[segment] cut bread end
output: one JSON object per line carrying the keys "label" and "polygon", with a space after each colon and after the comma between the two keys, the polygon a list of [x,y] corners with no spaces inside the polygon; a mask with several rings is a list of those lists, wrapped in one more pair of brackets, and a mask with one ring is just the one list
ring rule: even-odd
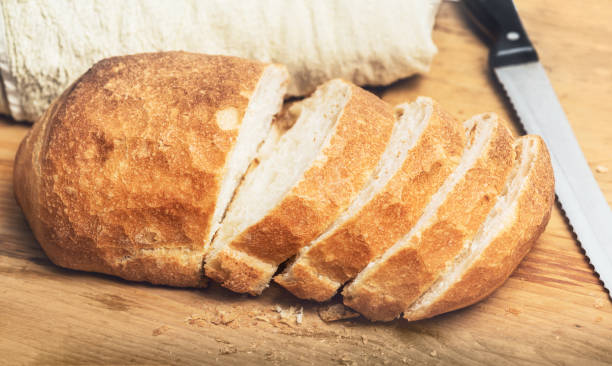
{"label": "cut bread end", "polygon": [[404,314],[404,318],[412,321],[430,317],[470,305],[486,297],[503,283],[524,257],[547,224],[554,199],[554,182],[550,160],[543,141],[538,136],[524,136],[515,141],[516,160],[502,192],[478,232],[473,239],[466,242],[462,251],[436,281]]}
{"label": "cut bread end", "polygon": [[[392,320],[398,317],[426,288],[422,289],[433,269],[427,264],[430,260],[422,257],[424,251],[430,251],[434,248],[420,248],[420,244],[424,239],[423,234],[438,222],[441,208],[460,207],[462,201],[456,190],[460,183],[465,181],[467,175],[475,169],[484,171],[479,165],[491,149],[495,150],[499,146],[494,146],[500,137],[510,146],[511,136],[499,123],[495,114],[483,114],[472,118],[464,123],[467,136],[467,145],[459,164],[432,198],[421,217],[408,234],[387,250],[378,258],[370,262],[366,267],[343,292],[345,304],[361,313],[371,320]],[[434,239],[439,233],[433,230],[426,242],[442,240],[442,238]],[[411,275],[405,269],[410,269]]]}
{"label": "cut bread end", "polygon": [[273,280],[282,286],[298,298],[313,300],[321,302],[326,301],[333,297],[342,285],[342,283],[334,280],[327,276],[318,272],[316,268],[311,265],[307,259],[299,257],[296,262],[291,263],[285,272],[275,277]]}
{"label": "cut bread end", "polygon": [[[250,164],[256,156],[257,151],[269,132],[275,115],[281,110],[288,83],[289,74],[285,66],[272,64],[266,67],[251,97],[239,128],[239,133],[230,156],[225,165],[225,174],[218,194],[208,239],[205,245],[204,254],[208,251],[212,239],[219,228],[221,222],[236,189]],[[232,110],[224,110],[217,113],[216,117],[220,126],[225,125],[229,128],[235,128],[236,115],[231,115]]]}
{"label": "cut bread end", "polygon": [[[322,149],[326,147],[344,107],[351,96],[351,85],[341,80],[332,80],[322,86],[309,98],[292,106],[289,112],[297,120],[288,131],[278,137],[278,141],[272,144],[266,143],[258,163],[245,177],[243,183],[238,189],[219,230],[212,243],[212,247],[205,261],[205,274],[234,291],[258,294],[267,286],[279,263],[267,263],[236,249],[230,247],[231,243],[247,229],[261,220],[282,201],[285,196],[302,177],[304,173],[313,163]],[[247,277],[237,276],[235,271],[222,261],[231,257],[234,264],[237,257],[242,263],[238,273],[249,273],[248,284],[238,279]],[[259,280],[255,280],[254,272],[260,273]],[[253,269],[246,269],[252,263]]]}
{"label": "cut bread end", "polygon": [[[341,286],[348,280],[358,273],[361,268],[351,271],[349,258],[336,258],[329,252],[327,266],[321,263],[314,265],[311,261],[311,254],[314,249],[323,244],[350,220],[360,213],[364,208],[387,184],[398,172],[411,151],[415,146],[429,122],[434,108],[434,101],[426,97],[419,97],[415,102],[402,104],[396,107],[397,120],[386,148],[376,168],[367,183],[350,205],[332,224],[322,235],[300,250],[296,258],[283,273],[275,277],[275,281],[300,298],[321,301],[325,301],[333,297]],[[338,272],[343,272],[342,275],[334,275]],[[360,255],[367,256],[367,252]]]}

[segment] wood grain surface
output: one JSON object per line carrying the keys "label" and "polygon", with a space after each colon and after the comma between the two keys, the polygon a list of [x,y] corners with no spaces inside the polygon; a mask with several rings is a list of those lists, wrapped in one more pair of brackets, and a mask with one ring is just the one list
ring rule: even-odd
{"label": "wood grain surface", "polygon": [[[13,197],[12,168],[14,154],[29,126],[2,119],[0,129],[0,364],[14,365],[95,364],[173,364],[180,365],[225,364],[308,364],[316,365],[411,364],[463,364],[506,365],[525,364],[592,365],[612,363],[612,305],[557,207],[547,228],[534,249],[504,286],[488,299],[471,307],[428,320],[411,323],[401,320],[384,324],[355,319],[325,324],[317,314],[318,304],[300,301],[274,285],[259,298],[236,295],[216,286],[202,290],[166,288],[127,282],[107,276],[70,271],[52,265],[34,239]],[[612,17],[612,1],[592,1],[517,0],[518,9],[605,196],[612,202]],[[440,50],[428,75],[411,78],[377,91],[389,102],[397,103],[423,95],[433,96],[460,119],[485,111],[496,111],[516,128],[516,118],[487,68],[487,50],[463,19],[456,3],[444,2],[433,34]],[[299,324],[297,314],[303,306],[303,319]]]}

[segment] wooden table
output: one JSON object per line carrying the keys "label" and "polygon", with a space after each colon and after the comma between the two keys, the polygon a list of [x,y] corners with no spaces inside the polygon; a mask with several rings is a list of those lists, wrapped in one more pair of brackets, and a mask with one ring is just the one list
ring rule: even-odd
{"label": "wooden table", "polygon": [[[399,364],[406,363],[511,365],[525,363],[568,365],[612,364],[612,305],[557,208],[537,245],[505,285],[486,300],[472,307],[424,321],[409,323],[403,320],[375,325],[360,319],[326,324],[317,316],[317,304],[299,301],[275,286],[257,298],[236,295],[215,286],[204,290],[174,289],[126,282],[106,276],[64,270],[51,264],[35,241],[12,195],[12,161],[19,143],[29,126],[3,120],[0,124],[0,364],[228,364]],[[612,2],[597,0],[579,1],[521,0],[516,3],[598,181],[612,203]],[[487,68],[487,50],[462,19],[456,3],[443,3],[433,35],[440,51],[428,75],[400,82],[380,91],[385,100],[395,103],[426,94],[439,100],[449,111],[462,118],[484,111],[495,111],[513,123],[517,120]],[[297,325],[294,316],[281,317],[277,310],[288,312],[291,306],[304,309],[303,322]]]}

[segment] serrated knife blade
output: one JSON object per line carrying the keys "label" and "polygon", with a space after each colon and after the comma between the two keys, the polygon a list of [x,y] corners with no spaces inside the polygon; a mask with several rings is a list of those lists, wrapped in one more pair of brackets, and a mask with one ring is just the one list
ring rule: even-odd
{"label": "serrated knife blade", "polygon": [[505,90],[526,132],[542,136],[550,150],[555,179],[555,189],[558,200],[577,238],[603,284],[609,291],[612,287],[612,211],[595,179],[583,154],[555,92],[521,23],[516,10],[511,0],[463,0],[470,13],[495,40],[491,48],[490,63],[497,78]]}
{"label": "serrated knife blade", "polygon": [[527,133],[541,135],[550,149],[555,179],[555,190],[559,201],[578,239],[607,290],[612,286],[612,211],[598,185],[578,144],[570,125],[544,70],[539,62],[530,62],[518,65],[495,67],[494,71],[507,93]]}

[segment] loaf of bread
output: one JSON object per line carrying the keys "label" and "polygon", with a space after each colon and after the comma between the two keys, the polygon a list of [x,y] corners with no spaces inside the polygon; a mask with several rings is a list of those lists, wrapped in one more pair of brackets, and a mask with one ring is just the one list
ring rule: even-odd
{"label": "loaf of bread", "polygon": [[176,286],[202,287],[209,277],[235,292],[261,294],[281,265],[287,265],[273,280],[300,298],[324,301],[335,295],[343,285],[344,303],[372,320],[421,319],[464,307],[482,299],[504,283],[541,234],[548,221],[554,197],[554,182],[548,151],[539,136],[527,136],[515,139],[494,113],[481,114],[461,124],[428,97],[393,108],[374,95],[343,80],[327,81],[306,99],[282,106],[289,75],[283,66],[230,57],[168,52],[109,58],[94,65],[53,103],[21,143],[15,162],[14,183],[16,197],[39,243],[53,262],[67,268],[105,273],[131,280]]}
{"label": "loaf of bread", "polygon": [[61,0],[32,1],[4,0],[0,2],[0,113],[11,115],[16,120],[35,121],[64,89],[97,61],[112,56],[145,52],[180,50],[202,53],[230,55],[286,65],[292,78],[286,93],[292,96],[304,96],[313,92],[317,86],[334,78],[342,78],[359,85],[386,85],[414,74],[427,72],[437,50],[432,38],[432,31],[440,0],[265,0],[89,0],[85,1]]}
{"label": "loaf of bread", "polygon": [[274,116],[281,108],[288,77],[285,67],[229,57],[170,52],[111,58],[97,63],[57,99],[36,124],[21,144],[15,160],[14,184],[16,196],[37,239],[51,260],[60,266],[115,275],[130,280],[177,286],[198,286],[203,283],[202,268],[204,246],[216,229],[237,185],[269,130]]}

